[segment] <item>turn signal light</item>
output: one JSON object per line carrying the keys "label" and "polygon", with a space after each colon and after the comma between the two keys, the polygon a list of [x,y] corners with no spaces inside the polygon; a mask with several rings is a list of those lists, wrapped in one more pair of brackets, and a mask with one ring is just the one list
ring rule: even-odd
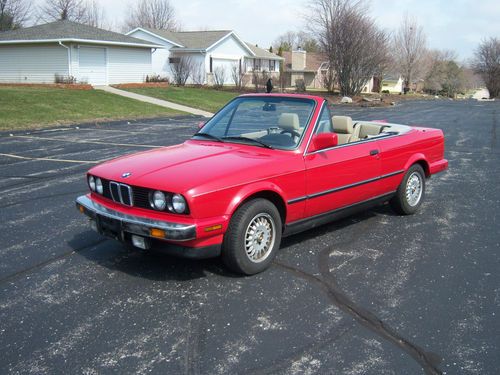
{"label": "turn signal light", "polygon": [[205,232],[209,232],[222,229],[222,225],[220,224],[216,225],[215,225],[208,227],[204,228]]}
{"label": "turn signal light", "polygon": [[155,228],[151,228],[150,230],[150,234],[152,237],[161,238],[165,238],[166,234],[166,232],[164,230]]}
{"label": "turn signal light", "polygon": [[84,209],[83,206],[80,205],[79,207],[79,211],[82,213],[84,213]]}

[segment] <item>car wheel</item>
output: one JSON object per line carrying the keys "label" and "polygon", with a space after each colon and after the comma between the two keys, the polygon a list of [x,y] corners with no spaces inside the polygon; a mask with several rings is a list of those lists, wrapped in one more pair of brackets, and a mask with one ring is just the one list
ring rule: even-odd
{"label": "car wheel", "polygon": [[398,189],[395,196],[391,199],[390,203],[393,209],[398,213],[404,215],[410,215],[415,213],[421,205],[425,194],[425,174],[423,168],[418,164],[414,164],[409,168]]}
{"label": "car wheel", "polygon": [[228,230],[224,237],[222,256],[224,262],[228,268],[237,273],[248,275],[256,274],[263,271],[268,268],[275,256],[281,242],[282,226],[281,218],[277,209],[270,201],[258,198],[250,201],[244,204],[236,211],[231,219]]}

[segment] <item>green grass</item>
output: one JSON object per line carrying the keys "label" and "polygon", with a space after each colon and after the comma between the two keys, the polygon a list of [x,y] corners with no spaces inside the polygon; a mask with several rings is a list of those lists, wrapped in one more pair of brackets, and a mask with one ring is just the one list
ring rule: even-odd
{"label": "green grass", "polygon": [[129,88],[123,89],[132,92],[165,100],[203,110],[212,112],[216,112],[230,100],[239,95],[239,93],[205,88],[181,87],[170,86],[167,88]]}
{"label": "green grass", "polygon": [[22,129],[43,127],[60,124],[120,119],[141,118],[180,114],[180,112],[154,105],[145,103],[96,90],[73,90],[57,88],[17,86],[0,86],[0,130]]}

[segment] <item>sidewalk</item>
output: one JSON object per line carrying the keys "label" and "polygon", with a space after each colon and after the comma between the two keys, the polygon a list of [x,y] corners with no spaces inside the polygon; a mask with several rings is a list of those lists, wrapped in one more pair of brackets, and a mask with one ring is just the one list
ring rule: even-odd
{"label": "sidewalk", "polygon": [[94,89],[105,91],[114,94],[145,102],[176,110],[206,117],[212,117],[213,113],[197,109],[182,105],[159,99],[126,91],[122,90],[109,86],[94,86]]}

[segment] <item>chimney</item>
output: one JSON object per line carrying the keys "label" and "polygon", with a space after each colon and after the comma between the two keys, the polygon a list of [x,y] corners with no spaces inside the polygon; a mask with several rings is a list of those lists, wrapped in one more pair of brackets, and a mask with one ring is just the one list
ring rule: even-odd
{"label": "chimney", "polygon": [[306,66],[306,51],[303,51],[301,47],[298,47],[296,51],[292,51],[292,70],[296,70],[300,71],[305,70]]}

